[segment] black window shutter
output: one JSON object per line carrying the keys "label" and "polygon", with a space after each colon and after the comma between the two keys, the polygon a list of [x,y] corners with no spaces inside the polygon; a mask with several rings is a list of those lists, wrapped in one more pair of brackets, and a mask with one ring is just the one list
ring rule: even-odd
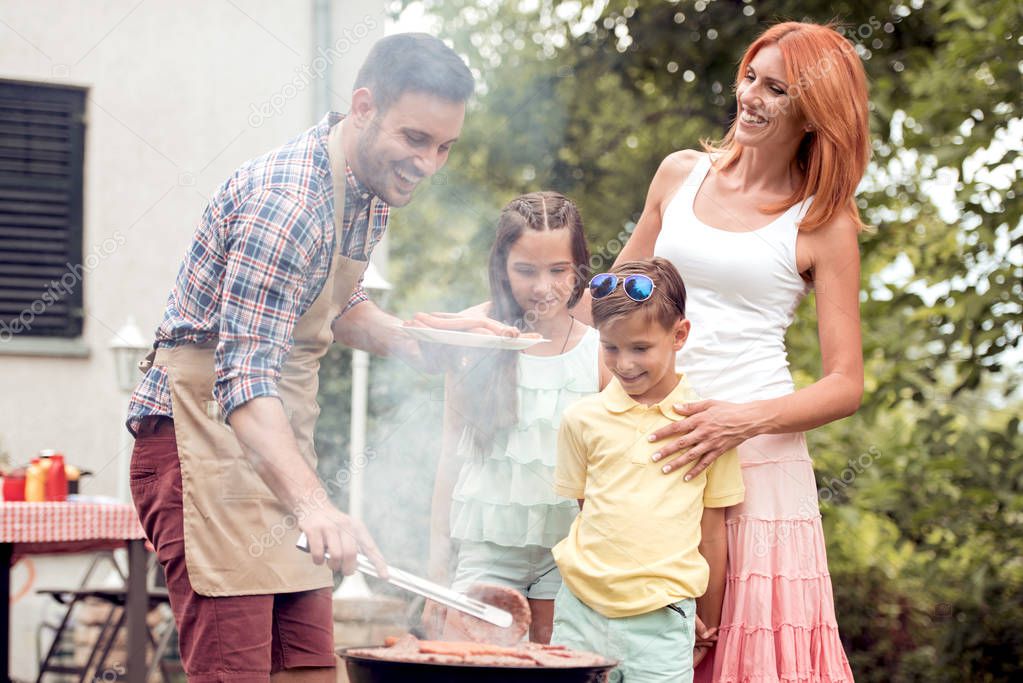
{"label": "black window shutter", "polygon": [[84,134],[86,90],[79,88],[0,80],[0,342],[19,336],[77,337],[83,328],[83,280],[87,269],[83,261],[82,239]]}

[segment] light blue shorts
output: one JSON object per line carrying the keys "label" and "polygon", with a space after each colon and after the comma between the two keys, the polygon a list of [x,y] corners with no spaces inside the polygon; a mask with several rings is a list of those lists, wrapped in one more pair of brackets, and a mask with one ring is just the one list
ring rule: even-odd
{"label": "light blue shorts", "polygon": [[614,683],[691,683],[693,679],[693,653],[695,642],[695,599],[689,598],[650,612],[630,617],[614,618],[605,617],[577,599],[567,586],[563,586],[556,597],[552,643],[592,652],[620,661],[619,665],[610,675],[608,681]]}
{"label": "light blue shorts", "polygon": [[480,582],[494,584],[513,588],[524,594],[528,599],[553,600],[561,586],[561,577],[549,548],[538,546],[510,547],[487,542],[461,541],[452,589],[463,593],[474,583]]}

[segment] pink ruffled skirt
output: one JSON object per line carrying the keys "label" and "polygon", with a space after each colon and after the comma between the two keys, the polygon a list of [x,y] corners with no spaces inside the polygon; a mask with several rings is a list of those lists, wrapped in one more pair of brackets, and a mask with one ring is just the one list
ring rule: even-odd
{"label": "pink ruffled skirt", "polygon": [[729,558],[721,624],[717,646],[696,671],[695,681],[709,683],[850,683],[854,680],[839,637],[813,470],[803,434],[758,435],[738,447],[746,489],[745,502],[726,510]]}

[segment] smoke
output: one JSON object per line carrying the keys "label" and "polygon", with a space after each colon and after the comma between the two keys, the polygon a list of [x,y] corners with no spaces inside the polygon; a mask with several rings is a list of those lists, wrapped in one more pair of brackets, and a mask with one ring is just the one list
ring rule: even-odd
{"label": "smoke", "polygon": [[[459,311],[489,299],[486,265],[501,208],[513,197],[526,192],[561,188],[551,182],[555,161],[550,152],[562,145],[567,135],[568,108],[559,90],[574,78],[572,68],[551,62],[528,80],[506,78],[498,68],[487,71],[476,55],[468,59],[478,77],[479,97],[471,104],[461,136],[446,167],[421,185],[409,207],[392,214],[388,232],[390,260],[387,276],[394,286],[391,300],[380,307],[406,320],[419,311]],[[425,577],[428,573],[431,504],[443,438],[444,374],[427,374],[397,359],[372,357],[369,375],[370,388],[366,462],[363,472],[363,519],[389,564]],[[350,351],[340,348],[332,349],[321,365],[320,403],[322,411],[316,432],[321,477],[326,481],[349,465],[350,395]],[[332,496],[342,510],[346,510],[350,487],[342,484]],[[469,26],[469,36],[453,37],[454,45],[467,45],[475,27]],[[373,581],[373,590],[388,590]],[[485,148],[494,159],[478,154]],[[495,163],[500,167],[495,179],[492,167]],[[495,124],[502,130],[495,138]]]}
{"label": "smoke", "polygon": [[367,441],[374,449],[376,456],[365,471],[365,520],[389,562],[420,575],[426,575],[429,547],[430,515],[435,476],[441,450],[444,402],[443,375],[426,375],[399,360],[389,359],[373,359],[371,366],[371,405],[374,415]]}

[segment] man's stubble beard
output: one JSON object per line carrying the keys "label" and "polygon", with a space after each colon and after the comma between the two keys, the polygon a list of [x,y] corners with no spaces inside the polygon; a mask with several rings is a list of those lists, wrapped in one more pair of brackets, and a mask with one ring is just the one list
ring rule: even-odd
{"label": "man's stubble beard", "polygon": [[379,137],[379,129],[375,122],[371,122],[366,132],[358,137],[356,151],[358,167],[364,172],[364,176],[358,179],[371,193],[384,199],[383,190],[378,184],[377,177],[387,173],[387,164],[377,165],[377,159],[379,155],[375,154],[374,148]]}

